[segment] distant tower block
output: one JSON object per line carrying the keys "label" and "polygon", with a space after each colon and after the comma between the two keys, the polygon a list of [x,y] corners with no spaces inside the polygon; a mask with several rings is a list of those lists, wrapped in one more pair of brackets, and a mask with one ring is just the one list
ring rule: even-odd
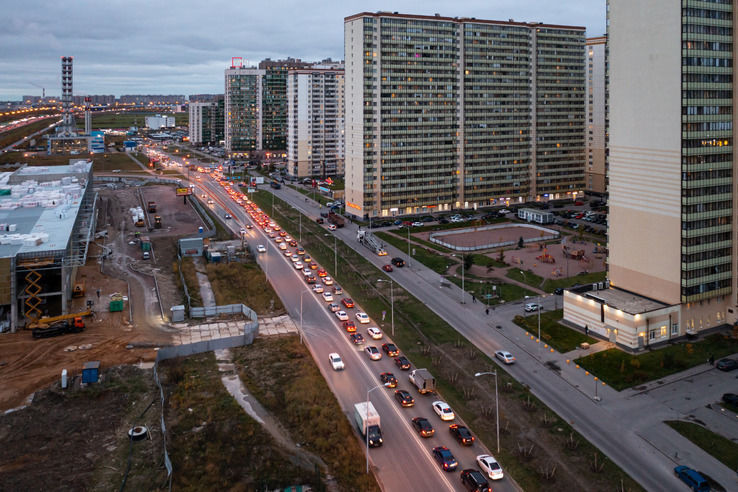
{"label": "distant tower block", "polygon": [[72,135],[74,133],[74,120],[72,110],[73,78],[73,57],[61,57],[61,64],[62,74],[61,72],[62,92],[61,98],[62,106],[62,133],[67,136]]}
{"label": "distant tower block", "polygon": [[85,109],[85,134],[90,136],[91,130],[91,97],[84,97]]}

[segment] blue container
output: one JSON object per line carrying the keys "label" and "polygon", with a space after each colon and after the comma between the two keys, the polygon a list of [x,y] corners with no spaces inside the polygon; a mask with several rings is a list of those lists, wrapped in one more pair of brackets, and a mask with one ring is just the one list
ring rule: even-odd
{"label": "blue container", "polygon": [[100,361],[92,361],[84,363],[82,374],[82,383],[86,383],[86,384],[99,382],[99,375]]}

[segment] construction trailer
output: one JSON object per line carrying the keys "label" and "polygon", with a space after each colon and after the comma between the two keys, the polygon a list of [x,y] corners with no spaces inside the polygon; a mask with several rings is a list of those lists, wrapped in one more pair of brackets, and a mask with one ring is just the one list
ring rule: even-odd
{"label": "construction trailer", "polygon": [[96,194],[92,185],[92,162],[81,160],[66,165],[45,167],[38,166],[21,168],[14,172],[0,173],[0,328],[15,331],[21,327],[35,323],[42,317],[69,314],[78,270],[86,261],[89,243],[94,232]]}

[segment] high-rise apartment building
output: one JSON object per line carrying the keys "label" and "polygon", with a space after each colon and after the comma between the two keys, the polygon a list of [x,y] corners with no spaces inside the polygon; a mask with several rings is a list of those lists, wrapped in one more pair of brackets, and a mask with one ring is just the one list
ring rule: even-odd
{"label": "high-rise apartment building", "polygon": [[606,111],[605,72],[606,36],[586,39],[586,153],[585,186],[586,191],[601,195],[606,193],[606,175],[605,132]]}
{"label": "high-rise apartment building", "polygon": [[288,127],[287,150],[288,165],[287,170],[290,175],[296,177],[321,177],[342,175],[344,162],[344,70],[333,68],[316,68],[301,70],[291,70],[287,77]]}
{"label": "high-rise apartment building", "polygon": [[190,142],[197,145],[208,144],[210,145],[217,144],[224,139],[224,99],[223,95],[212,97],[212,102],[196,102],[194,101],[189,103],[189,132]]}
{"label": "high-rise apartment building", "polygon": [[262,89],[264,70],[233,65],[225,71],[225,149],[231,155],[243,155],[249,152],[262,149],[262,121],[261,117],[262,97]]}
{"label": "high-rise apartment building", "polygon": [[574,290],[565,295],[565,318],[607,336],[622,345],[639,348],[736,321],[738,265],[734,247],[736,239],[736,186],[733,146],[734,93],[733,64],[734,1],[728,0],[637,1],[619,0],[608,4],[608,104],[609,272],[611,287],[598,291]]}
{"label": "high-rise apartment building", "polygon": [[461,208],[475,208],[516,201],[577,196],[584,188],[585,134],[585,30],[581,27],[400,14],[380,13],[359,13],[345,19],[346,119],[346,211],[360,217],[423,213]]}

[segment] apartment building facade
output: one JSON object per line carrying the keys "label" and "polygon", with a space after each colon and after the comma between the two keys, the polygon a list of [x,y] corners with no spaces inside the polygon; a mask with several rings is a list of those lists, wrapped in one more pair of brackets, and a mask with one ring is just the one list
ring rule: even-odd
{"label": "apartment building facade", "polygon": [[240,66],[232,66],[225,70],[224,114],[225,120],[225,150],[231,156],[245,155],[252,151],[261,150],[263,133],[261,115],[263,78],[265,70]]}
{"label": "apartment building facade", "polygon": [[217,144],[224,139],[224,99],[222,95],[214,98],[212,102],[205,102],[191,101],[189,104],[189,133],[190,143],[197,145],[209,144],[210,145]]}
{"label": "apartment building facade", "polygon": [[[610,288],[594,294],[584,292],[565,296],[565,318],[607,336],[619,343],[625,336],[636,349],[735,322],[738,311],[737,287],[738,267],[735,254],[737,193],[733,152],[734,128],[734,95],[733,60],[734,4],[731,0],[685,1],[656,0],[645,3],[634,0],[619,0],[608,4],[608,107],[609,269]],[[648,308],[638,305],[628,311],[606,302],[612,292],[652,301]],[[626,330],[622,320],[630,319]]]}
{"label": "apartment building facade", "polygon": [[605,87],[606,45],[607,36],[593,37],[586,39],[586,147],[585,190],[591,193],[603,196],[606,192],[606,96]]}
{"label": "apartment building facade", "polygon": [[505,203],[576,196],[584,189],[585,127],[585,35],[583,27],[561,26],[379,12],[358,14],[345,18],[346,114],[346,212],[359,217],[416,214],[455,209],[482,207]]}
{"label": "apartment building facade", "polygon": [[324,177],[342,175],[344,171],[344,70],[340,68],[310,68],[312,69],[290,71],[287,80],[288,123],[287,150],[287,172],[291,177]]}

